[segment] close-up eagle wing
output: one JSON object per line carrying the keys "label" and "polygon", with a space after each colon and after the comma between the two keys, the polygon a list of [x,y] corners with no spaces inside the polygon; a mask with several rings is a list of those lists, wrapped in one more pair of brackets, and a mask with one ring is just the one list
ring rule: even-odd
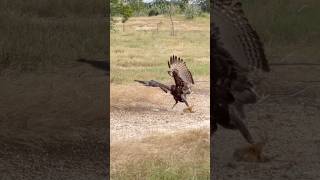
{"label": "close-up eagle wing", "polygon": [[249,71],[257,68],[265,71],[269,71],[268,63],[264,52],[263,45],[259,37],[256,32],[250,25],[247,18],[246,18],[242,9],[242,3],[238,0],[214,0],[213,5],[213,14],[214,22],[213,26],[218,28],[219,39],[221,43],[221,46],[227,50],[232,58],[235,60],[239,67]]}
{"label": "close-up eagle wing", "polygon": [[190,84],[194,84],[194,81],[191,73],[187,67],[185,62],[184,62],[182,58],[178,57],[173,55],[174,56],[171,56],[169,61],[168,62],[168,66],[170,69],[169,73],[174,79],[177,86],[182,86],[186,85],[189,87]]}

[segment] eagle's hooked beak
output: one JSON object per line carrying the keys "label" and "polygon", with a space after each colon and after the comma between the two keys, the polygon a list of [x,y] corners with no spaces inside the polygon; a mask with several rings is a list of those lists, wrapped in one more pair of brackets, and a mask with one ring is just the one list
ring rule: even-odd
{"label": "eagle's hooked beak", "polygon": [[167,71],[170,76],[173,76],[172,71]]}

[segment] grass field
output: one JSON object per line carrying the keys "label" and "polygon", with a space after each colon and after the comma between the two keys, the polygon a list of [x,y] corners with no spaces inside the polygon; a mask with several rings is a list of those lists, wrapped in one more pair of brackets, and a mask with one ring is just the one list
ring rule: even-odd
{"label": "grass field", "polygon": [[124,31],[121,23],[116,24],[116,31],[111,32],[111,49],[110,53],[111,57],[111,83],[122,84],[131,83],[135,79],[141,79],[168,80],[168,76],[166,72],[168,68],[167,63],[169,57],[173,54],[180,56],[186,61],[192,72],[196,80],[209,77],[209,61],[210,48],[209,50],[210,37],[209,33],[210,29],[209,24],[210,20],[209,16],[199,17],[193,20],[187,20],[183,17],[174,17],[175,36],[170,36],[170,22],[168,17],[160,16],[155,17],[134,17],[125,23]]}

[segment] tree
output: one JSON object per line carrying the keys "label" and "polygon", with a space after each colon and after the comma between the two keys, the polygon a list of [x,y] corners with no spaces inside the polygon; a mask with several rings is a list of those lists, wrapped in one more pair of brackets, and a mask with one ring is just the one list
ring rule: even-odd
{"label": "tree", "polygon": [[145,8],[145,2],[144,4],[143,0],[127,0],[128,5],[130,6],[132,10],[135,14],[135,15],[139,16],[141,15],[141,11]]}
{"label": "tree", "polygon": [[200,7],[203,12],[210,12],[210,0],[194,0],[194,3]]}
{"label": "tree", "polygon": [[121,8],[120,12],[122,16],[123,30],[124,33],[125,29],[125,23],[129,18],[130,17],[132,16],[133,11],[130,6],[126,5],[125,6],[122,2],[121,7]]}
{"label": "tree", "polygon": [[110,5],[111,11],[111,22],[112,26],[114,24],[114,20],[113,17],[116,16],[121,16],[122,18],[123,28],[123,32],[124,30],[124,23],[131,17],[133,12],[130,6],[126,4],[125,5],[122,1],[120,2],[117,0],[111,0],[111,7]]}
{"label": "tree", "polygon": [[169,9],[168,11],[171,23],[171,35],[174,36],[175,34],[174,27],[173,18],[172,20],[172,15],[174,11],[174,9],[172,8],[174,8],[172,4],[170,4]]}
{"label": "tree", "polygon": [[113,29],[114,27],[114,25],[115,21],[113,17],[120,14],[119,11],[120,13],[120,5],[118,1],[119,0],[110,0],[110,28]]}
{"label": "tree", "polygon": [[187,6],[188,6],[189,2],[189,0],[181,0],[177,3],[179,3],[179,5],[181,12],[184,12],[185,11]]}

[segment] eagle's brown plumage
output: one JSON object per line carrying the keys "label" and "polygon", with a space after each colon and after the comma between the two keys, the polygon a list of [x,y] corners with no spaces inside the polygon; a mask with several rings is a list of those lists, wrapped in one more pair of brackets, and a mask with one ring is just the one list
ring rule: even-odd
{"label": "eagle's brown plumage", "polygon": [[213,112],[214,120],[212,125],[214,132],[217,130],[217,124],[229,129],[238,129],[249,143],[254,143],[253,139],[250,133],[244,123],[245,115],[243,108],[245,104],[255,103],[257,99],[253,84],[248,77],[250,73],[259,69],[265,71],[269,71],[269,67],[260,38],[256,32],[251,26],[246,18],[242,9],[241,4],[238,0],[213,0],[213,19],[211,41],[213,48],[213,81],[212,85],[216,96],[213,102]]}
{"label": "eagle's brown plumage", "polygon": [[183,82],[188,83],[194,84],[194,81],[191,73],[187,67],[185,62],[184,62],[182,58],[178,57],[173,55],[174,56],[171,56],[169,61],[168,62],[168,68],[169,66],[171,72],[176,71],[178,72],[178,76],[182,78]]}
{"label": "eagle's brown plumage", "polygon": [[195,84],[191,73],[182,58],[173,55],[168,62],[169,69],[168,74],[174,78],[175,84],[175,85],[168,86],[153,80],[147,81],[135,80],[135,81],[145,85],[145,86],[158,87],[162,89],[163,91],[167,93],[168,91],[172,94],[174,98],[176,103],[174,104],[172,108],[179,102],[181,102],[185,103],[188,107],[191,112],[191,108],[188,103],[186,97],[186,95],[191,93],[191,84]]}

